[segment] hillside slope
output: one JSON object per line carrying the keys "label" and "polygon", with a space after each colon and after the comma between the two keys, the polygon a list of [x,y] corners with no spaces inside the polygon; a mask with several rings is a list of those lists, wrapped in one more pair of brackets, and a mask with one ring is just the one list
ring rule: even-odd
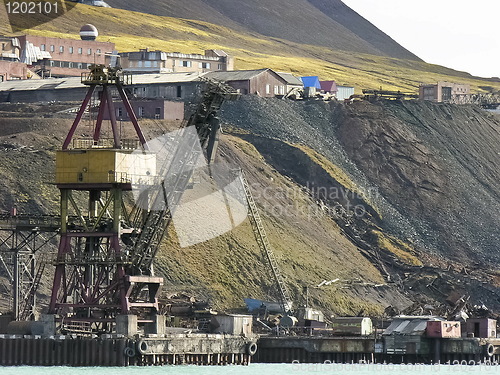
{"label": "hillside slope", "polygon": [[[499,241],[500,233],[500,191],[498,183],[500,175],[497,165],[500,140],[500,123],[496,117],[474,106],[443,105],[426,102],[383,102],[376,104],[357,102],[347,106],[335,103],[311,102],[300,103],[278,100],[264,100],[246,96],[241,101],[226,104],[222,115],[225,121],[259,136],[307,145],[315,150],[346,172],[360,191],[372,192],[370,201],[380,215],[380,220],[374,222],[386,231],[412,243],[426,253],[436,254],[469,265],[477,262],[486,268],[491,262],[500,263]],[[286,165],[287,153],[271,148],[257,148],[273,160],[275,165]],[[286,174],[293,177],[299,172],[287,169]]]}
{"label": "hillside slope", "polygon": [[[467,83],[471,85],[472,90],[487,91],[500,91],[500,83],[474,77],[467,73],[429,64],[419,61],[394,58],[372,54],[358,53],[338,49],[293,42],[289,40],[266,36],[257,32],[247,30],[239,26],[222,26],[218,23],[210,23],[197,20],[158,16],[119,9],[94,7],[81,4],[77,4],[72,10],[52,21],[39,26],[30,28],[32,24],[28,18],[24,19],[25,32],[30,34],[78,39],[81,25],[91,22],[99,29],[100,35],[98,40],[115,42],[118,51],[128,51],[146,48],[187,53],[200,53],[209,48],[222,49],[234,56],[236,69],[254,69],[266,67],[279,71],[287,71],[299,75],[320,75],[323,80],[332,79],[340,83],[355,86],[358,93],[367,88],[376,88],[395,89],[415,92],[419,84],[423,82],[449,81]],[[0,11],[0,34],[12,34],[6,14]],[[333,33],[330,40],[334,41],[338,38]]]}
{"label": "hillside slope", "polygon": [[[418,307],[426,304],[445,305],[444,299],[454,290],[471,297],[470,303],[483,304],[500,313],[500,278],[496,269],[500,263],[500,254],[498,250],[500,197],[496,164],[500,139],[500,119],[475,107],[413,102],[356,103],[349,105],[313,101],[297,102],[247,96],[238,101],[225,103],[222,113],[223,130],[218,162],[241,167],[245,171],[279,262],[297,305],[304,304],[304,287],[317,285],[323,280],[342,279],[340,283],[328,287],[310,290],[310,302],[332,314],[380,314],[388,305],[402,312],[416,301]],[[184,292],[210,300],[217,309],[239,310],[245,297],[275,299],[276,291],[268,265],[255,240],[249,222],[245,221],[234,230],[204,243],[182,248],[172,226],[155,263],[157,272],[165,278],[165,294]],[[51,182],[54,165],[54,151],[58,149],[72,121],[54,114],[61,106],[27,106],[3,104],[0,108],[0,211],[8,211],[15,202],[21,213],[58,213],[58,192]],[[157,121],[142,121],[149,138],[179,125]],[[43,302],[51,284],[53,271],[49,266],[39,296]],[[410,308],[407,313],[419,312]]]}
{"label": "hillside slope", "polygon": [[197,0],[187,3],[179,0],[169,1],[168,4],[162,1],[132,2],[121,0],[110,0],[109,4],[115,7],[125,9],[164,16],[194,19],[222,25],[232,28],[236,25],[240,28],[252,32],[297,43],[323,46],[333,49],[405,59],[420,60],[416,56],[398,44],[339,0],[320,1],[314,0],[288,0],[285,4],[279,1],[259,0],[240,1],[224,0]]}

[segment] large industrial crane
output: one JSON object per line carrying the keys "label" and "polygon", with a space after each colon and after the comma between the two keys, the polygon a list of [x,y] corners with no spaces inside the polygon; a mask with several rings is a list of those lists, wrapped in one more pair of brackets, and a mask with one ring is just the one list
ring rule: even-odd
{"label": "large industrial crane", "polygon": [[[132,176],[148,178],[153,175],[160,178],[166,175],[168,166],[160,166],[159,172],[152,156],[124,89],[125,84],[131,84],[131,76],[122,72],[117,68],[108,68],[102,65],[92,65],[88,74],[82,75],[82,81],[89,89],[61,150],[57,152],[56,169],[56,183],[61,192],[61,235],[49,311],[60,323],[61,329],[66,331],[111,332],[118,316],[142,315],[142,321],[147,322],[147,317],[158,313],[158,295],[163,279],[154,275],[152,265],[163,237],[172,218],[170,206],[178,202],[191,177],[192,169],[187,167],[194,157],[191,147],[181,147],[172,152],[181,163],[177,165],[176,178],[169,187],[169,196],[165,196],[165,180],[152,185],[146,198],[149,202],[162,199],[169,204],[164,210],[147,209],[156,205],[136,206],[131,216],[123,199],[124,194],[132,189]],[[225,99],[236,97],[234,91],[221,83],[206,81],[202,98],[195,112],[184,125],[184,130],[194,126],[200,143],[207,151],[208,162],[212,161],[216,151],[220,126],[216,114]],[[99,88],[100,102],[91,140],[72,139],[94,92]],[[117,125],[111,87],[117,90],[135,130],[137,137],[135,141],[122,139]],[[105,114],[110,117],[112,139],[102,138],[101,131]],[[135,165],[141,165],[140,169],[130,169]],[[125,241],[124,232],[131,234]],[[137,147],[143,152],[134,152]],[[127,228],[123,227],[128,220]]]}

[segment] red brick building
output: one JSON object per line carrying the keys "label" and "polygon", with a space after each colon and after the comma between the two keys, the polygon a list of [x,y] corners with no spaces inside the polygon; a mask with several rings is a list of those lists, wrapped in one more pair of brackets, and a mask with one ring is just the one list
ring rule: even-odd
{"label": "red brick building", "polygon": [[18,36],[21,47],[21,61],[24,62],[34,70],[39,75],[45,77],[49,76],[54,77],[78,76],[83,72],[87,71],[89,64],[109,64],[110,57],[105,56],[105,53],[112,54],[115,48],[114,43],[85,40],[58,38],[28,35]]}
{"label": "red brick building", "polygon": [[26,64],[19,62],[3,60],[0,60],[0,82],[11,80],[15,80],[31,78],[31,74],[28,69]]}

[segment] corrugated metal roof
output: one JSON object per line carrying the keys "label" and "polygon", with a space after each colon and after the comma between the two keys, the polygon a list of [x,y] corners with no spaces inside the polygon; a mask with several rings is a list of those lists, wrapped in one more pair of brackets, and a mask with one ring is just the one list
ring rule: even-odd
{"label": "corrugated metal roof", "polygon": [[297,77],[290,73],[278,72],[275,73],[277,74],[287,82],[288,83],[286,84],[303,86],[303,83],[299,77]]}
{"label": "corrugated metal roof", "polygon": [[430,321],[442,320],[441,318],[435,317],[403,317],[394,319],[387,329],[383,332],[384,335],[398,334],[407,335],[423,335],[425,332],[427,326],[427,322]]}
{"label": "corrugated metal roof", "polygon": [[304,87],[314,87],[317,89],[321,89],[319,78],[318,76],[304,76],[306,77],[301,77],[301,79],[304,85]]}
{"label": "corrugated metal roof", "polygon": [[141,74],[137,74],[132,76],[132,82],[134,85],[136,84],[173,83],[178,82],[189,82],[199,80],[200,77],[204,76],[204,73],[190,72],[192,73],[163,73]]}
{"label": "corrugated metal roof", "polygon": [[271,70],[266,68],[265,69],[253,70],[246,70],[226,71],[210,72],[206,73],[205,77],[223,81],[234,81],[247,80],[259,75],[266,71]]}
{"label": "corrugated metal roof", "polygon": [[325,91],[326,92],[337,92],[337,86],[335,81],[320,81],[321,89]]}
{"label": "corrugated metal roof", "polygon": [[50,59],[52,58],[49,52],[45,51],[43,51],[32,43],[27,41],[21,57],[21,62],[25,63],[28,65],[34,65],[37,61],[45,59]]}
{"label": "corrugated metal roof", "polygon": [[[0,83],[0,91],[19,91],[34,90],[57,89],[66,89],[88,87],[81,83],[81,77],[67,77],[65,78],[61,78],[37,80],[24,80],[6,81]],[[150,84],[177,83],[195,81],[199,79],[203,74],[193,73],[161,73],[157,74],[135,74],[132,79],[133,85]]]}
{"label": "corrugated metal roof", "polygon": [[214,49],[216,50],[211,50],[218,56],[225,57],[229,55],[222,50],[220,50]]}

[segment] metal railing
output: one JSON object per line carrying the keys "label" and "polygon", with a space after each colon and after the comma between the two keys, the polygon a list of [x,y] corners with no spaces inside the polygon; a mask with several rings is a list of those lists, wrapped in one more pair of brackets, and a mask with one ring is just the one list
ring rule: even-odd
{"label": "metal railing", "polygon": [[88,72],[81,73],[81,82],[86,85],[132,85],[132,73],[124,72],[119,68],[106,67],[105,65],[101,64],[92,64],[90,67],[90,71]]}
{"label": "metal railing", "polygon": [[[101,138],[97,141],[88,138],[86,139],[73,139],[71,149],[114,149],[114,142],[113,138]],[[140,141],[137,139],[121,139],[120,144],[120,149],[129,150],[133,150],[137,149],[141,147]]]}

